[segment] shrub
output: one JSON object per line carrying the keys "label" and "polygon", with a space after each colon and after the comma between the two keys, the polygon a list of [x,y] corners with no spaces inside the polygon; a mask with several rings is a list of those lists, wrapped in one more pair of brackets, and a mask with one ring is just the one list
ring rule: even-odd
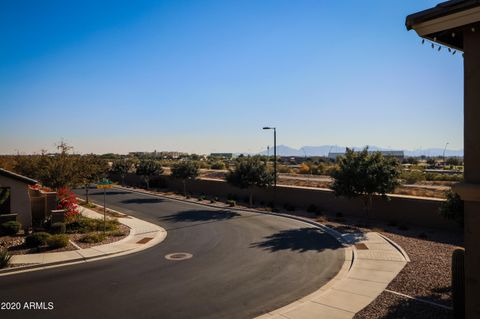
{"label": "shrub", "polygon": [[0,252],[0,268],[4,268],[8,266],[10,262],[11,257],[12,257],[9,253],[7,249],[1,249]]}
{"label": "shrub", "polygon": [[55,222],[57,223],[53,223],[50,227],[50,233],[53,234],[64,234],[66,231],[66,227],[65,223],[59,222]]}
{"label": "shrub", "polygon": [[436,173],[427,173],[426,176],[426,180],[431,181],[446,181],[459,182],[463,181],[463,174],[455,174],[451,175]]}
{"label": "shrub", "polygon": [[227,200],[226,204],[227,203],[230,207],[232,207],[236,206],[236,202],[233,200]]}
{"label": "shrub", "polygon": [[49,233],[43,232],[37,232],[27,236],[25,239],[25,243],[27,247],[34,248],[48,244],[47,243],[47,239],[51,236]]}
{"label": "shrub", "polygon": [[299,174],[306,174],[310,173],[310,167],[305,163],[301,163],[303,164],[300,164],[298,171]]}
{"label": "shrub", "polygon": [[[66,227],[68,233],[86,233],[95,231],[99,231],[104,229],[104,223],[103,219],[93,219],[82,216],[77,216],[72,222],[67,223]],[[105,225],[105,231],[114,231],[118,229],[119,224],[118,220],[114,219],[107,219]]]}
{"label": "shrub", "polygon": [[124,231],[120,230],[115,230],[117,231],[111,231],[106,234],[109,236],[116,237],[120,237],[126,235]]}
{"label": "shrub", "polygon": [[420,181],[424,181],[426,178],[426,176],[424,172],[417,170],[412,170],[408,171],[402,171],[400,177],[402,179],[408,184],[414,184]]}
{"label": "shrub", "polygon": [[67,246],[69,242],[69,239],[67,235],[63,234],[55,234],[57,235],[52,235],[49,237],[48,237],[46,241],[49,248],[52,249],[62,248]]}
{"label": "shrub", "polygon": [[21,225],[19,222],[13,221],[10,221],[3,223],[0,228],[1,228],[1,233],[10,236],[16,235],[19,231],[21,227]]}
{"label": "shrub", "polygon": [[198,201],[204,201],[205,200],[205,196],[204,195],[200,195],[202,196],[199,196]]}
{"label": "shrub", "polygon": [[460,196],[452,191],[448,191],[446,194],[447,201],[443,202],[439,209],[440,213],[444,218],[448,219],[453,220],[463,228],[464,222],[464,203]]}
{"label": "shrub", "polygon": [[226,166],[224,162],[220,161],[215,161],[217,162],[212,163],[210,167],[211,169],[216,170],[222,170],[226,168]]}
{"label": "shrub", "polygon": [[277,165],[277,172],[280,173],[291,173],[292,171],[288,166],[284,165]]}
{"label": "shrub", "polygon": [[84,236],[80,239],[80,242],[87,243],[95,243],[102,242],[105,238],[105,236],[101,233],[91,233],[93,234],[88,234]]}

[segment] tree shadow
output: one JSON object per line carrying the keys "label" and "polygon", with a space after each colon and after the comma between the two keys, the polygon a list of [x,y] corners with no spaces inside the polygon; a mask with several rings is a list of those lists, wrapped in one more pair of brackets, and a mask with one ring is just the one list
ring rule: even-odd
{"label": "tree shadow", "polygon": [[164,200],[159,198],[133,198],[135,199],[130,199],[122,200],[121,203],[126,204],[148,204],[164,202]]}
{"label": "tree shadow", "polygon": [[[113,195],[117,195],[132,194],[131,192],[121,191],[108,191],[108,189],[105,193],[106,196]],[[92,192],[91,190],[89,193],[91,195],[102,195],[104,194],[103,190],[95,188],[94,187]],[[77,193],[82,194],[80,195],[85,195],[85,190],[84,188],[82,189],[76,189]]]}
{"label": "tree shadow", "polygon": [[106,193],[107,197],[109,195],[119,195],[128,194],[132,194],[131,192],[121,191],[107,191]]}
{"label": "tree shadow", "polygon": [[228,220],[241,215],[239,213],[224,210],[220,211],[196,210],[185,211],[181,212],[171,215],[159,218],[160,220],[174,222],[200,222],[215,221]]}
{"label": "tree shadow", "polygon": [[298,229],[283,230],[272,235],[265,237],[264,241],[253,243],[249,246],[252,248],[260,248],[274,252],[282,250],[288,250],[301,252],[312,251],[317,251],[319,252],[328,249],[337,249],[342,247],[342,245],[328,234],[317,228],[302,228]]}

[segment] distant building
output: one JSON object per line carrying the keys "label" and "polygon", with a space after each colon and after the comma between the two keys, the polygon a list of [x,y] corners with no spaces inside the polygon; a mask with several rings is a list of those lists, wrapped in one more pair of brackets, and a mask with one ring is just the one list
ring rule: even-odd
{"label": "distant building", "polygon": [[156,151],[152,152],[131,152],[127,154],[130,156],[148,158],[172,159],[177,159],[183,156],[187,156],[188,154],[183,152],[169,151],[163,151],[159,152]]}
{"label": "distant building", "polygon": [[[404,156],[404,151],[398,151],[394,150],[392,151],[377,151],[380,152],[383,156],[388,157],[393,157],[401,161],[402,160],[404,159],[405,155]],[[336,160],[338,156],[344,156],[345,154],[345,152],[341,152],[339,153],[335,152],[331,152],[328,154],[328,158],[332,160]],[[370,155],[372,153],[378,152],[376,151],[369,151]]]}
{"label": "distant building", "polygon": [[232,159],[233,157],[233,153],[211,153],[210,156],[211,157],[215,158],[228,159]]}

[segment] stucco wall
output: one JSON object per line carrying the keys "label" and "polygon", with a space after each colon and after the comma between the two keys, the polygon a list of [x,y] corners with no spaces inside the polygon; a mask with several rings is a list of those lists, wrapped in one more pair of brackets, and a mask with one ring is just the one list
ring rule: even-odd
{"label": "stucco wall", "polygon": [[0,185],[7,187],[10,187],[11,195],[10,199],[11,203],[11,212],[18,214],[17,220],[21,223],[23,227],[27,227],[31,226],[32,221],[31,214],[31,205],[28,190],[28,185],[13,179],[0,176]]}
{"label": "stucco wall", "polygon": [[[395,221],[400,223],[446,229],[459,229],[455,223],[445,219],[439,215],[438,210],[443,200],[411,197],[398,195],[390,195],[388,201],[379,197],[374,199],[370,213],[370,217],[386,221]],[[323,189],[282,186],[277,186],[276,194],[271,189],[254,189],[254,201],[274,202],[278,208],[287,203],[295,207],[304,209],[312,204],[327,212],[340,212],[347,216],[364,216],[363,203],[358,199],[349,199],[335,196],[331,190]],[[234,194],[241,200],[248,196],[248,191],[236,188],[222,181],[216,180],[201,179],[187,182],[187,191],[191,193],[200,194],[211,196],[225,197],[230,194]],[[166,185],[170,189],[183,192],[182,182],[167,176],[162,176]],[[125,180],[127,185],[142,185],[141,180],[134,174],[129,174]],[[111,176],[113,180],[118,180],[115,176]]]}

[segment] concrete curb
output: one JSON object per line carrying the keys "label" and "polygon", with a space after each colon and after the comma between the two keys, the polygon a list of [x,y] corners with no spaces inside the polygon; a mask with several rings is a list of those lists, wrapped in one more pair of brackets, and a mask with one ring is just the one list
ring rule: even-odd
{"label": "concrete curb", "polygon": [[[76,264],[84,262],[90,262],[135,253],[149,248],[162,242],[167,236],[166,230],[159,226],[124,214],[126,217],[118,218],[119,222],[130,228],[130,232],[128,236],[118,241],[112,243],[90,247],[85,249],[71,251],[61,252],[26,255],[15,255],[11,258],[14,259],[13,263],[15,263],[15,259],[19,259],[17,263],[29,265],[8,268],[0,270],[0,277],[3,276],[32,271]],[[87,212],[90,217],[103,218],[103,216],[82,206],[82,213]],[[148,238],[147,243],[139,243],[138,240]],[[27,262],[29,258],[33,262]]]}
{"label": "concrete curb", "polygon": [[219,209],[264,214],[292,219],[306,223],[321,229],[333,237],[342,244],[345,250],[345,261],[337,275],[326,284],[316,291],[290,304],[257,317],[254,319],[306,319],[331,318],[352,319],[354,315],[373,301],[379,296],[410,260],[406,252],[394,241],[380,234],[373,232],[366,233],[361,236],[353,234],[342,234],[326,226],[306,218],[286,214],[261,211],[253,209],[230,207],[224,207],[174,198],[159,194],[129,188],[117,187],[118,188],[146,195]]}

